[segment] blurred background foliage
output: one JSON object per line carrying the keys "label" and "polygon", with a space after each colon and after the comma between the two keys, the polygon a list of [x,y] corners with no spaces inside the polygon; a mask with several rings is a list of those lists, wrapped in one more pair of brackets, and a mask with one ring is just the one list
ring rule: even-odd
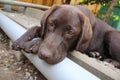
{"label": "blurred background foliage", "polygon": [[[120,31],[120,0],[117,0],[117,2],[114,6],[112,11],[111,12],[109,17],[108,18],[107,23],[116,29]],[[111,3],[110,1],[106,3],[102,3],[101,6],[100,10],[98,12],[97,17],[101,19],[104,19],[106,17],[104,16],[108,14],[107,11],[110,7]]]}
{"label": "blurred background foliage", "polygon": [[80,3],[88,4],[89,3],[93,3],[91,4],[97,3],[104,4],[110,2],[112,0],[80,0]]}
{"label": "blurred background foliage", "polygon": [[[93,4],[100,4],[101,6],[101,7],[98,11],[96,15],[97,17],[103,20],[104,20],[104,19],[108,13],[107,12],[108,10],[111,6],[113,0],[80,0],[80,3],[78,4],[90,4],[88,3]],[[110,10],[112,10],[109,17],[108,16],[108,20],[106,22],[113,27],[118,30],[120,30],[120,0],[117,0],[117,2],[114,6],[113,9]]]}

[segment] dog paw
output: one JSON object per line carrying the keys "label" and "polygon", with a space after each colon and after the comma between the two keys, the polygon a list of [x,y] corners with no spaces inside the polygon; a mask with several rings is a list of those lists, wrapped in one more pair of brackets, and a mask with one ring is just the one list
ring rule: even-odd
{"label": "dog paw", "polygon": [[12,49],[16,50],[20,50],[25,47],[22,46],[24,45],[24,41],[23,41],[19,39],[15,41],[14,41],[12,45]]}
{"label": "dog paw", "polygon": [[91,57],[96,58],[100,60],[102,59],[102,57],[99,52],[95,52],[97,51],[93,52],[89,52],[88,56]]}
{"label": "dog paw", "polygon": [[104,61],[111,64],[115,67],[120,69],[120,62],[117,61],[112,59],[105,59]]}
{"label": "dog paw", "polygon": [[33,40],[29,41],[24,44],[24,49],[23,50],[28,53],[37,53],[40,45],[41,43],[41,39],[39,38],[34,38]]}

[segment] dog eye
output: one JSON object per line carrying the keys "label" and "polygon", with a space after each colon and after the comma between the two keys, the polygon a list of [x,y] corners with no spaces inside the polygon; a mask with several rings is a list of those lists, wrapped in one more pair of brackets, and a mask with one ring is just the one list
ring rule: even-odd
{"label": "dog eye", "polygon": [[72,38],[74,34],[74,31],[73,30],[69,30],[67,31],[66,31],[64,35],[66,39],[67,38]]}
{"label": "dog eye", "polygon": [[48,29],[49,31],[53,31],[55,26],[54,23],[48,23]]}
{"label": "dog eye", "polygon": [[49,26],[54,26],[54,24],[53,23],[49,23],[48,22]]}

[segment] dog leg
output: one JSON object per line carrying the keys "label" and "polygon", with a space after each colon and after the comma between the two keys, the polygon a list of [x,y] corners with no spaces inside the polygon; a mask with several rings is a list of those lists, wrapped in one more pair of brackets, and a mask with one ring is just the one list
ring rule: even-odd
{"label": "dog leg", "polygon": [[30,41],[34,38],[39,36],[41,31],[41,27],[34,26],[36,27],[33,27],[30,29],[25,33],[18,39],[14,42],[13,43],[12,48],[15,50],[19,50],[24,49],[24,46],[26,42]]}

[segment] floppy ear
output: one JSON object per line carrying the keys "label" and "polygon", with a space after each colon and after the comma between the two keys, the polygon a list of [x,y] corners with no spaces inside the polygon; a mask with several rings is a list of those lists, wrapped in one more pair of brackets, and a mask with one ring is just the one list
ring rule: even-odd
{"label": "floppy ear", "polygon": [[92,27],[88,18],[87,19],[87,15],[86,17],[82,12],[79,13],[80,21],[82,24],[81,26],[80,24],[81,30],[80,37],[78,42],[77,45],[76,50],[81,51],[82,52],[88,48],[89,43],[91,40],[93,32],[92,31]]}
{"label": "floppy ear", "polygon": [[41,37],[45,37],[44,36],[45,29],[47,25],[45,24],[47,24],[47,20],[49,16],[57,10],[60,6],[59,5],[55,5],[53,6],[48,10],[45,12],[41,20]]}

